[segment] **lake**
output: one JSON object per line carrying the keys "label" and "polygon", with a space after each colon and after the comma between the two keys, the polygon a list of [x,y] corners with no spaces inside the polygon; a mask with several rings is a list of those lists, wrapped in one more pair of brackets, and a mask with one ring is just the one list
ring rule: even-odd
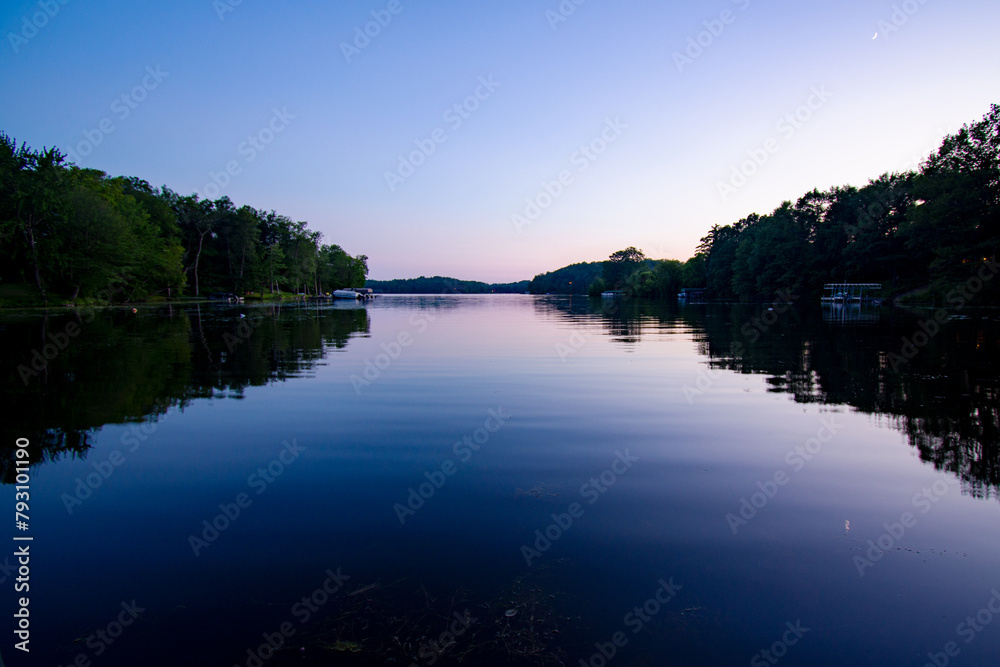
{"label": "lake", "polygon": [[[69,312],[6,312],[0,318],[4,373],[3,507],[15,509],[18,438],[28,438],[30,525],[0,559],[6,639],[0,648],[7,665],[276,665],[365,664],[670,665],[985,665],[1000,659],[1000,323],[995,313],[947,313],[939,323],[932,311],[809,305],[685,305],[561,296],[384,296],[366,304],[178,305]],[[19,595],[30,595],[30,658],[14,648]],[[18,547],[30,543],[30,593],[14,593]]]}

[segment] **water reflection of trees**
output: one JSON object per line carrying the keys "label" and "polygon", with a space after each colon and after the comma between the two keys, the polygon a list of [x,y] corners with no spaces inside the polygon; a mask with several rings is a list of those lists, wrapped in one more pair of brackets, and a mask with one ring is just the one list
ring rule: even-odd
{"label": "water reflection of trees", "polygon": [[[765,375],[771,391],[788,393],[798,402],[844,404],[884,419],[904,434],[923,460],[962,479],[967,492],[980,498],[998,494],[1000,482],[1000,323],[987,318],[950,321],[909,361],[898,364],[904,337],[911,340],[925,314],[915,315],[896,309],[881,309],[877,326],[829,321],[820,310],[797,309],[775,316],[759,306],[671,306],[635,300],[616,301],[552,297],[533,300],[535,312],[579,322],[601,322],[611,340],[630,348],[645,334],[682,330],[693,336],[711,368]],[[344,347],[353,335],[370,331],[367,310],[304,306],[220,307],[203,305],[132,312],[126,309],[99,311],[91,320],[87,313],[6,317],[0,329],[0,357],[3,361],[5,422],[0,457],[4,482],[9,480],[15,438],[29,437],[35,461],[86,454],[93,434],[105,424],[155,420],[172,406],[184,406],[194,400],[217,397],[242,398],[247,388],[310,374],[331,348]],[[73,320],[82,332],[25,387],[16,369]],[[456,300],[420,303],[420,307],[449,307]]]}
{"label": "water reflection of trees", "polygon": [[554,316],[581,322],[593,322],[596,314],[611,340],[628,348],[638,343],[644,333],[648,334],[672,327],[678,311],[676,306],[642,299],[616,298],[593,298],[574,294],[573,296],[548,296],[536,298],[533,302],[535,312],[547,316]]}
{"label": "water reflection of trees", "polygon": [[[1000,487],[1000,342],[997,323],[990,318],[947,322],[922,348],[906,349],[903,338],[912,341],[928,314],[916,315],[894,309],[882,309],[880,326],[848,326],[822,321],[820,312],[788,313],[756,338],[745,334],[759,329],[745,326],[761,313],[759,308],[727,307],[728,313],[703,317],[704,339],[700,342],[701,352],[709,357],[710,365],[739,372],[767,374],[772,391],[791,393],[796,401],[851,405],[862,412],[886,417],[893,426],[905,434],[922,459],[961,478],[967,492],[980,498],[995,495]],[[916,351],[910,360],[904,356]]]}
{"label": "water reflection of trees", "polygon": [[699,352],[711,367],[741,373],[765,375],[770,391],[790,394],[797,402],[849,405],[883,420],[904,434],[923,460],[962,479],[965,492],[977,497],[996,496],[1000,490],[1000,322],[991,318],[973,318],[946,322],[909,361],[904,359],[903,338],[912,341],[920,322],[933,315],[886,308],[865,312],[863,317],[826,318],[821,310],[802,307],[782,313],[767,310],[767,306],[735,305],[699,305],[679,308],[635,300],[618,303],[569,304],[566,300],[550,299],[535,306],[559,317],[600,319],[610,339],[634,344],[646,332],[683,329],[694,336]]}
{"label": "water reflection of trees", "polygon": [[[20,436],[31,439],[33,461],[85,455],[93,436],[104,424],[155,420],[173,406],[184,406],[197,399],[224,397],[241,398],[248,387],[260,386],[311,373],[330,348],[343,348],[353,334],[369,332],[369,317],[366,310],[300,306],[265,306],[252,308],[198,305],[182,308],[166,307],[134,314],[128,309],[6,317],[0,331],[0,355],[5,373],[3,402],[9,418],[0,427],[3,437],[0,458],[5,483],[11,480],[14,441]],[[33,349],[40,349],[71,322],[75,322],[81,332],[36,376],[23,383],[17,367],[30,366]]]}

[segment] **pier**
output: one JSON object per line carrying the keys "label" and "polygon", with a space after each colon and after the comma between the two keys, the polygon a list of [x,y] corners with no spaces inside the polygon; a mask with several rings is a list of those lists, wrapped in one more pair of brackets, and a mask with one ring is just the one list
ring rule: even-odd
{"label": "pier", "polygon": [[883,286],[879,283],[828,283],[823,286],[826,293],[820,300],[824,303],[864,303],[875,302],[879,300],[865,293],[868,291],[880,290]]}

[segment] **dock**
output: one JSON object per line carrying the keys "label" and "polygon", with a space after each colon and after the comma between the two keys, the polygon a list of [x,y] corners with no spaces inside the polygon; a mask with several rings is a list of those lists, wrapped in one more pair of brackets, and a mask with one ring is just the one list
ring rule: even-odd
{"label": "dock", "polygon": [[871,291],[880,290],[883,286],[879,283],[828,283],[823,286],[826,293],[820,300],[824,303],[842,304],[845,303],[880,303],[880,300],[865,293]]}

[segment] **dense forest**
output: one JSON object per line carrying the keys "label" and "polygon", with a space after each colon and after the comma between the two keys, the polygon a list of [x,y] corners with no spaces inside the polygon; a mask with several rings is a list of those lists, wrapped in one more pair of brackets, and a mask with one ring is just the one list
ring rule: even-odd
{"label": "dense forest", "polygon": [[[994,105],[984,118],[945,138],[939,149],[925,160],[918,171],[884,174],[862,187],[842,186],[808,192],[794,202],[785,201],[768,215],[752,214],[731,224],[713,226],[689,261],[648,260],[634,247],[616,252],[605,262],[576,264],[535,278],[530,284],[533,293],[598,293],[606,289],[621,289],[635,296],[672,299],[682,287],[705,287],[708,298],[749,301],[770,299],[783,290],[806,295],[819,294],[826,282],[881,282],[883,297],[903,296],[940,304],[963,294],[953,291],[976,279],[985,262],[992,278],[1000,230],[1000,106]],[[963,303],[1000,304],[1000,281],[985,280]]]}
{"label": "dense forest", "polygon": [[185,296],[203,297],[213,292],[276,294],[283,292],[317,294],[343,287],[363,285],[367,272],[367,257],[352,257],[337,245],[321,245],[321,234],[283,215],[233,204],[227,196],[213,201],[200,199],[195,195],[182,196],[164,187],[156,189],[140,178],[112,177],[101,171],[75,167],[56,148],[35,151],[0,132],[0,245],[5,261],[0,268],[0,304],[116,302]]}
{"label": "dense forest", "polygon": [[[984,118],[947,137],[916,171],[883,174],[862,187],[842,186],[808,192],[795,201],[785,201],[769,214],[751,214],[731,224],[713,226],[688,261],[647,259],[636,247],[615,252],[606,262],[579,263],[517,283],[497,285],[439,277],[367,282],[374,290],[399,293],[593,293],[615,288],[636,296],[671,300],[683,287],[704,287],[709,298],[729,300],[765,300],[784,290],[814,296],[826,282],[879,282],[883,298],[904,296],[941,304],[987,262],[992,269],[1000,236],[1000,106],[994,104]],[[237,208],[226,196],[213,201],[154,188],[139,178],[116,177],[70,164],[55,148],[36,152],[0,133],[0,245],[6,261],[0,268],[0,304],[128,301],[185,295],[198,297],[221,291],[243,294],[317,294],[366,283],[367,256],[352,257],[338,246],[320,244],[321,234],[285,216],[244,206]],[[1000,303],[1000,281],[987,281],[971,296],[976,303]]]}
{"label": "dense forest", "polygon": [[614,253],[604,262],[583,262],[567,266],[552,272],[537,275],[529,284],[529,291],[533,294],[589,294],[595,296],[606,290],[622,290],[632,296],[672,300],[683,287],[700,285],[704,280],[704,258],[699,255],[685,263],[675,260],[657,260],[648,258],[638,249],[630,247]]}
{"label": "dense forest", "polygon": [[581,262],[564,267],[555,271],[537,275],[530,281],[528,289],[532,294],[545,294],[549,293],[562,294],[586,294],[590,285],[601,276],[603,269],[603,262]]}
{"label": "dense forest", "polygon": [[499,293],[524,293],[528,288],[528,280],[513,283],[491,284],[475,281],[469,281],[440,276],[428,277],[422,277],[411,279],[401,279],[381,281],[373,280],[368,280],[365,286],[379,292],[398,294],[476,294]]}

